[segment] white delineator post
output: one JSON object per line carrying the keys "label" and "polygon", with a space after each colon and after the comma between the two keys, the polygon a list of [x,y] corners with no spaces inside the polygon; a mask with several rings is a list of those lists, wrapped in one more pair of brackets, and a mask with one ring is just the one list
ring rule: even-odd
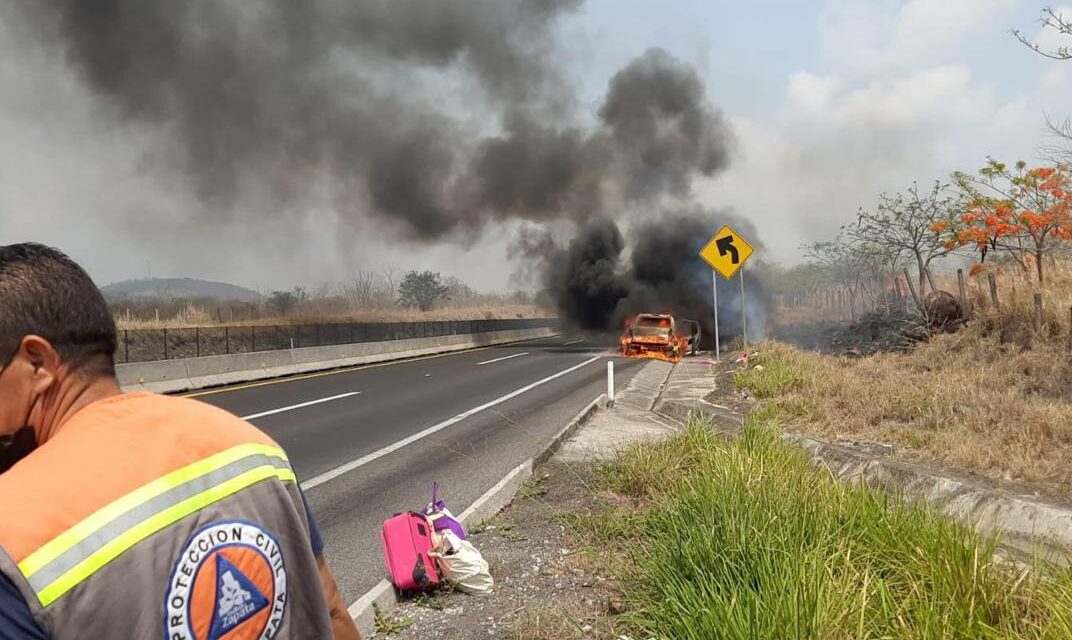
{"label": "white delineator post", "polygon": [[720,361],[720,337],[719,330],[717,286],[718,282],[718,274],[712,269],[713,300],[714,320],[715,359],[716,362]]}
{"label": "white delineator post", "polygon": [[614,404],[614,364],[613,360],[608,360],[607,365],[607,406],[611,408]]}

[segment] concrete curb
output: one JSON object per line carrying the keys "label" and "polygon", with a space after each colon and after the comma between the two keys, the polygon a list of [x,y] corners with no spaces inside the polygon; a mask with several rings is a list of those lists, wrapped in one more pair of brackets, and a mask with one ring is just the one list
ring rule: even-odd
{"label": "concrete curb", "polygon": [[[981,479],[969,477],[946,470],[894,458],[888,453],[866,451],[855,447],[827,442],[801,435],[786,433],[782,438],[804,449],[816,466],[826,469],[836,478],[875,487],[896,495],[924,500],[942,513],[966,523],[986,534],[1000,534],[1004,547],[1017,554],[1032,556],[1058,564],[1068,564],[1072,555],[1072,505],[1035,496],[1018,494]],[[722,431],[734,436],[742,421],[739,415],[728,425],[726,412],[713,406],[669,401],[660,403],[657,412],[674,420],[683,420],[691,413],[699,413],[715,421]]]}
{"label": "concrete curb", "polygon": [[[546,448],[539,454],[516,467],[460,514],[457,518],[465,525],[482,522],[495,515],[512,501],[520,489],[534,474],[535,468],[549,460],[565,441],[575,433],[577,429],[592,417],[606,401],[606,394],[601,394],[571,419],[569,423],[554,436]],[[398,603],[397,595],[391,583],[384,579],[347,608],[363,637],[370,638],[375,635],[375,612],[377,608],[387,615]]]}
{"label": "concrete curb", "polygon": [[117,376],[124,391],[144,390],[159,393],[173,393],[342,368],[449,353],[559,335],[552,327],[434,337],[339,345],[328,347],[309,347],[290,350],[265,351],[151,362],[140,362],[117,365]]}
{"label": "concrete curb", "polygon": [[390,582],[384,579],[349,607],[348,612],[353,619],[361,634],[362,638],[372,638],[376,633],[376,609],[388,614],[395,607],[398,601],[396,592]]}

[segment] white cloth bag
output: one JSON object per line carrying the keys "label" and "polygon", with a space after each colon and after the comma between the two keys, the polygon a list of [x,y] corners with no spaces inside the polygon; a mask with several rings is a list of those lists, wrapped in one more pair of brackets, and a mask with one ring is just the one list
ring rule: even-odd
{"label": "white cloth bag", "polygon": [[459,539],[451,530],[438,531],[440,541],[434,554],[438,558],[440,569],[447,581],[463,592],[472,595],[487,595],[493,592],[494,582],[487,562],[476,548],[468,541]]}

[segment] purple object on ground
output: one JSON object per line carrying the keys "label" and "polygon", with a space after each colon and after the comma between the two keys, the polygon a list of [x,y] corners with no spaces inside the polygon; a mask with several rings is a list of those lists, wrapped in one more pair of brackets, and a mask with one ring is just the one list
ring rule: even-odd
{"label": "purple object on ground", "polygon": [[450,530],[459,538],[463,540],[467,539],[466,533],[462,525],[446,507],[445,502],[437,499],[438,493],[438,481],[433,484],[432,500],[424,510],[424,514],[432,524],[435,531]]}

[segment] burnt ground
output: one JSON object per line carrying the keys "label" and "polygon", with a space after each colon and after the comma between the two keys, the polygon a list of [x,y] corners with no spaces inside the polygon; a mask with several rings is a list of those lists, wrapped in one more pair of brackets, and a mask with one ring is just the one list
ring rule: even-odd
{"label": "burnt ground", "polygon": [[886,313],[873,312],[866,314],[854,323],[839,323],[830,321],[782,323],[777,323],[772,330],[771,338],[802,348],[837,355],[870,355],[878,352],[907,350],[913,345],[928,338],[928,331],[922,326],[918,314],[902,312]]}
{"label": "burnt ground", "polygon": [[594,492],[594,464],[551,462],[539,468],[538,474],[499,515],[470,531],[470,540],[489,562],[496,592],[487,596],[472,596],[447,589],[403,602],[387,620],[380,623],[378,636],[387,635],[404,640],[426,639],[467,640],[482,638],[522,640],[617,639],[607,615],[616,612],[617,592],[608,578],[600,575],[599,564],[588,555],[567,524],[570,516],[603,512],[612,498]]}
{"label": "burnt ground", "polygon": [[829,347],[832,336],[843,325],[830,321],[816,321],[812,322],[798,321],[799,322],[785,323],[777,322],[772,324],[769,338],[804,349],[819,351],[826,351]]}

